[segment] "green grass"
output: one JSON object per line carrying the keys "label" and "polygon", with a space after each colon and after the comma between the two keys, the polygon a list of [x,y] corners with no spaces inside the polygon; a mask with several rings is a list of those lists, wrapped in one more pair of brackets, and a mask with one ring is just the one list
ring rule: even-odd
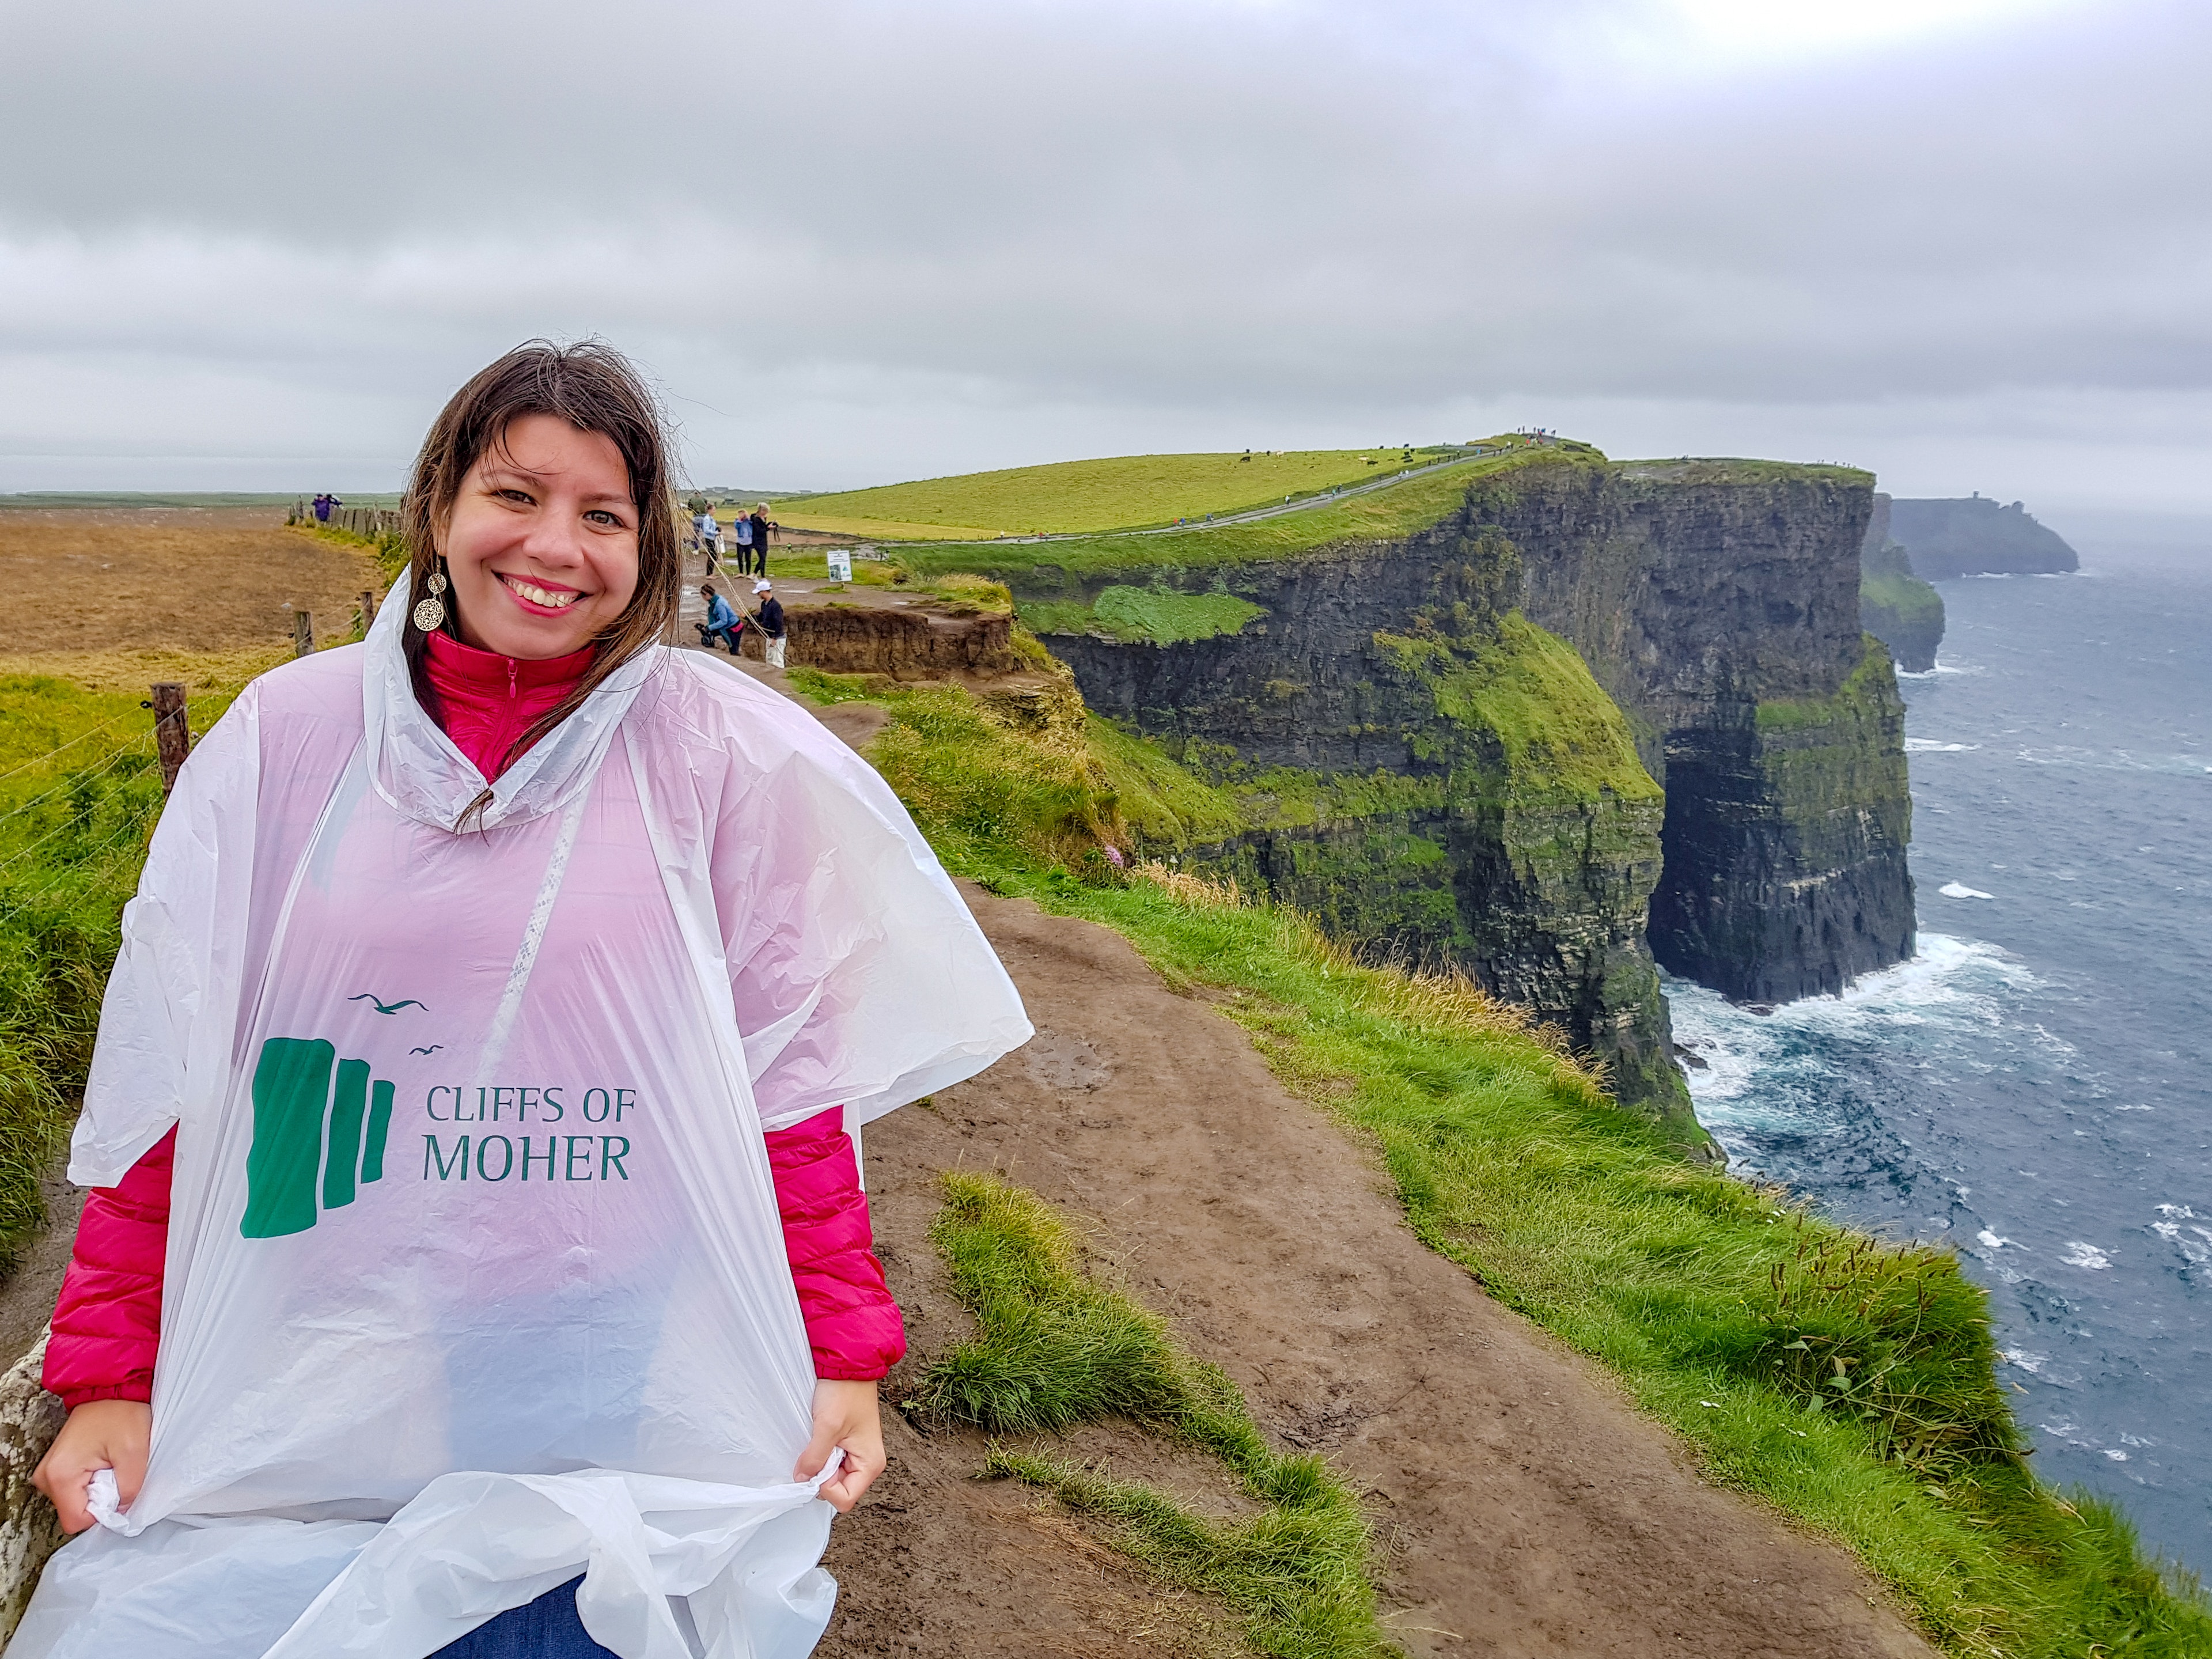
{"label": "green grass", "polygon": [[1533,465],[1569,463],[1592,452],[1538,451],[1470,460],[1337,503],[1245,524],[1186,529],[1152,535],[1081,536],[1066,541],[1002,545],[929,545],[901,549],[901,559],[917,571],[976,569],[1008,581],[1018,595],[1052,598],[1054,587],[1068,580],[1161,568],[1198,568],[1291,557],[1332,545],[1401,539],[1445,520],[1461,506],[1471,481]]}
{"label": "green grass", "polygon": [[1183,593],[1167,587],[1112,585],[1104,588],[1092,603],[1057,602],[1024,607],[1024,620],[1036,632],[1069,634],[1091,632],[1127,642],[1164,644],[1192,641],[1238,633],[1251,618],[1264,614],[1263,608],[1227,592]]}
{"label": "green grass", "polygon": [[1583,799],[1607,792],[1628,799],[1657,801],[1662,793],[1637,755],[1632,732],[1620,710],[1595,683],[1575,648],[1514,612],[1501,619],[1494,639],[1475,644],[1434,634],[1376,634],[1375,644],[1400,672],[1432,683],[1437,713],[1455,726],[1495,740],[1503,763],[1502,781],[1518,801],[1562,793]]}
{"label": "green grass", "polygon": [[1285,498],[1369,481],[1400,468],[1438,459],[1442,450],[1407,451],[1393,445],[1368,450],[1134,456],[1067,462],[966,475],[814,496],[779,516],[780,520],[837,530],[848,524],[870,524],[886,537],[902,528],[937,527],[993,534],[1078,533],[1161,524],[1280,503]]}
{"label": "green grass", "polygon": [[[119,944],[119,914],[134,887],[161,798],[149,714],[133,693],[97,690],[52,676],[0,675],[0,1273],[44,1221],[39,1182],[65,1145],[96,1027],[106,977]],[[228,696],[200,695],[189,706],[193,724],[203,730],[227,704]]]}
{"label": "green grass", "polygon": [[1942,596],[1933,586],[1911,575],[1863,574],[1860,587],[1862,600],[1889,613],[1899,625],[1910,626],[1941,626],[1945,615]]}
{"label": "green grass", "polygon": [[1199,832],[1240,812],[1233,793],[1201,782],[1152,747],[1093,719],[1079,750],[1056,749],[1064,779],[1090,790],[1087,814],[972,776],[976,768],[1039,769],[1014,728],[978,739],[979,714],[950,721],[939,739],[919,724],[888,775],[899,790],[951,775],[996,804],[988,823],[971,815],[945,834],[945,801],[925,790],[909,801],[950,866],[995,889],[1120,930],[1176,988],[1200,989],[1246,1028],[1280,1079],[1380,1147],[1410,1225],[1425,1243],[1480,1276],[1493,1296],[1612,1369],[1644,1408],[1695,1446],[1710,1476],[1850,1547],[1950,1653],[2036,1659],[2087,1654],[2178,1656],[2212,1652],[2212,1615],[2191,1582],[2146,1560],[2123,1516],[2102,1501],[2044,1488],[2027,1468],[1996,1363],[1986,1297],[1943,1249],[1879,1241],[1752,1185],[1684,1164],[1662,1130],[1615,1108],[1586,1066],[1469,986],[1363,963],[1294,913],[1232,902],[1193,878],[1123,879],[1085,850],[1079,823],[1160,821]]}
{"label": "green grass", "polygon": [[1244,1522],[1208,1522],[1157,1491],[1067,1459],[993,1444],[986,1472],[1022,1479],[1107,1522],[1118,1546],[1166,1579],[1219,1597],[1244,1619],[1249,1644],[1276,1659],[1352,1659],[1383,1651],[1366,1570],[1370,1539],[1356,1495],[1322,1457],[1273,1451],[1227,1375],[1179,1349],[1156,1314],[1082,1272],[1080,1242],[1067,1223],[1035,1195],[990,1175],[949,1171],[943,1178],[947,1201],[931,1233],[951,1271],[956,1294],[977,1318],[978,1335],[937,1361],[921,1381],[913,1403],[936,1418],[1000,1435],[1048,1435],[1115,1415],[1211,1453],[1237,1476],[1263,1512]]}
{"label": "green grass", "polygon": [[1625,471],[1694,484],[1759,485],[1789,480],[1827,482],[1871,486],[1875,480],[1874,473],[1843,465],[1826,463],[1801,463],[1746,458],[1691,458],[1624,461],[1618,464]]}
{"label": "green grass", "polygon": [[[1836,693],[1826,698],[1763,700],[1756,707],[1755,725],[1763,734],[1810,731],[1858,717],[1881,697],[1890,669],[1887,651],[1872,635],[1862,635],[1862,659]],[[1895,695],[1891,681],[1890,696]]]}

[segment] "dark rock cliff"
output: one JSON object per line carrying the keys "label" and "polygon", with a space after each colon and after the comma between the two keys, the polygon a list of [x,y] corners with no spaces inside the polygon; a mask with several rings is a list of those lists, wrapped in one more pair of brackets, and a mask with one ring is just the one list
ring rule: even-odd
{"label": "dark rock cliff", "polygon": [[[1473,529],[1464,514],[1403,541],[1343,545],[1307,556],[1198,572],[1151,570],[1157,594],[1176,580],[1234,599],[1223,633],[1159,643],[1071,632],[1047,635],[1050,648],[1072,665],[1088,705],[1159,739],[1189,768],[1237,791],[1252,829],[1228,842],[1181,850],[1316,915],[1332,932],[1413,961],[1456,963],[1497,994],[1557,1023],[1610,1066],[1617,1097],[1703,1145],[1673,1053],[1666,1007],[1644,933],[1650,893],[1659,876],[1663,799],[1638,760],[1628,726],[1570,647],[1513,615],[1522,586],[1518,558],[1501,538]],[[1120,586],[1079,592],[1109,615],[1140,610]],[[1068,591],[1042,570],[1030,577],[1066,605]]]}
{"label": "dark rock cliff", "polygon": [[1873,513],[1861,550],[1860,615],[1862,628],[1887,645],[1899,670],[1923,673],[1933,669],[1946,623],[1942,599],[1934,587],[1914,574],[1905,547],[1891,538],[1891,497],[1876,492]]}
{"label": "dark rock cliff", "polygon": [[1901,961],[1914,947],[1912,889],[1905,859],[1911,811],[1902,745],[1903,709],[1887,653],[1860,629],[1858,553],[1874,507],[1870,479],[1843,470],[1705,462],[1617,465],[1561,461],[1476,483],[1468,494],[1470,522],[1507,537],[1523,556],[1528,616],[1575,643],[1596,678],[1637,724],[1644,762],[1666,790],[1665,868],[1652,903],[1650,944],[1661,963],[1740,1000],[1777,1001],[1839,989],[1858,975]]}
{"label": "dark rock cliff", "polygon": [[2055,574],[2075,571],[2079,557],[2068,543],[2027,513],[2019,501],[2006,506],[1977,495],[1964,499],[1897,499],[1892,504],[1890,534],[1907,550],[1913,574],[1930,582],[1980,574]]}

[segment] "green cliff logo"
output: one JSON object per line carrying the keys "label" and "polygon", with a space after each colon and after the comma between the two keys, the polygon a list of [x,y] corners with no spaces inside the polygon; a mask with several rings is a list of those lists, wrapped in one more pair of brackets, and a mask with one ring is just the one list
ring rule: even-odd
{"label": "green cliff logo", "polygon": [[381,1181],[394,1097],[393,1083],[371,1078],[369,1063],[356,1059],[337,1060],[333,1044],[319,1039],[271,1038],[261,1048],[252,1082],[254,1134],[247,1158],[248,1198],[240,1231],[248,1239],[283,1237],[310,1230],[322,1212],[353,1203],[360,1186]]}

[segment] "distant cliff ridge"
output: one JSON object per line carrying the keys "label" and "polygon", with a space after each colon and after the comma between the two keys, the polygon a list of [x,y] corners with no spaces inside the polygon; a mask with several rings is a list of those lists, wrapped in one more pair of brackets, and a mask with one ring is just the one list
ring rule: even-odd
{"label": "distant cliff ridge", "polygon": [[1860,613],[1863,628],[1888,646],[1900,670],[1925,673],[1933,668],[1946,622],[1942,597],[1931,585],[1914,574],[1907,549],[1891,537],[1893,501],[1889,495],[1878,492],[1874,498],[1874,511],[1861,551]]}
{"label": "distant cliff ridge", "polygon": [[2062,538],[2027,513],[2021,501],[2002,506],[1993,500],[1975,495],[1966,499],[1896,499],[1891,503],[1890,535],[1907,550],[1913,574],[1930,581],[1983,574],[2058,574],[2079,569],[2078,555]]}

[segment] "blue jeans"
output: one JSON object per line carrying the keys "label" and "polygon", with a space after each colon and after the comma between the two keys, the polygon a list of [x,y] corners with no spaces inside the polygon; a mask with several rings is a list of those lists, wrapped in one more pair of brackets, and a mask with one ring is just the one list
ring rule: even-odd
{"label": "blue jeans", "polygon": [[616,1659],[612,1652],[593,1641],[583,1627],[575,1606],[575,1591],[582,1581],[581,1575],[531,1602],[503,1612],[459,1640],[438,1650],[432,1659]]}

